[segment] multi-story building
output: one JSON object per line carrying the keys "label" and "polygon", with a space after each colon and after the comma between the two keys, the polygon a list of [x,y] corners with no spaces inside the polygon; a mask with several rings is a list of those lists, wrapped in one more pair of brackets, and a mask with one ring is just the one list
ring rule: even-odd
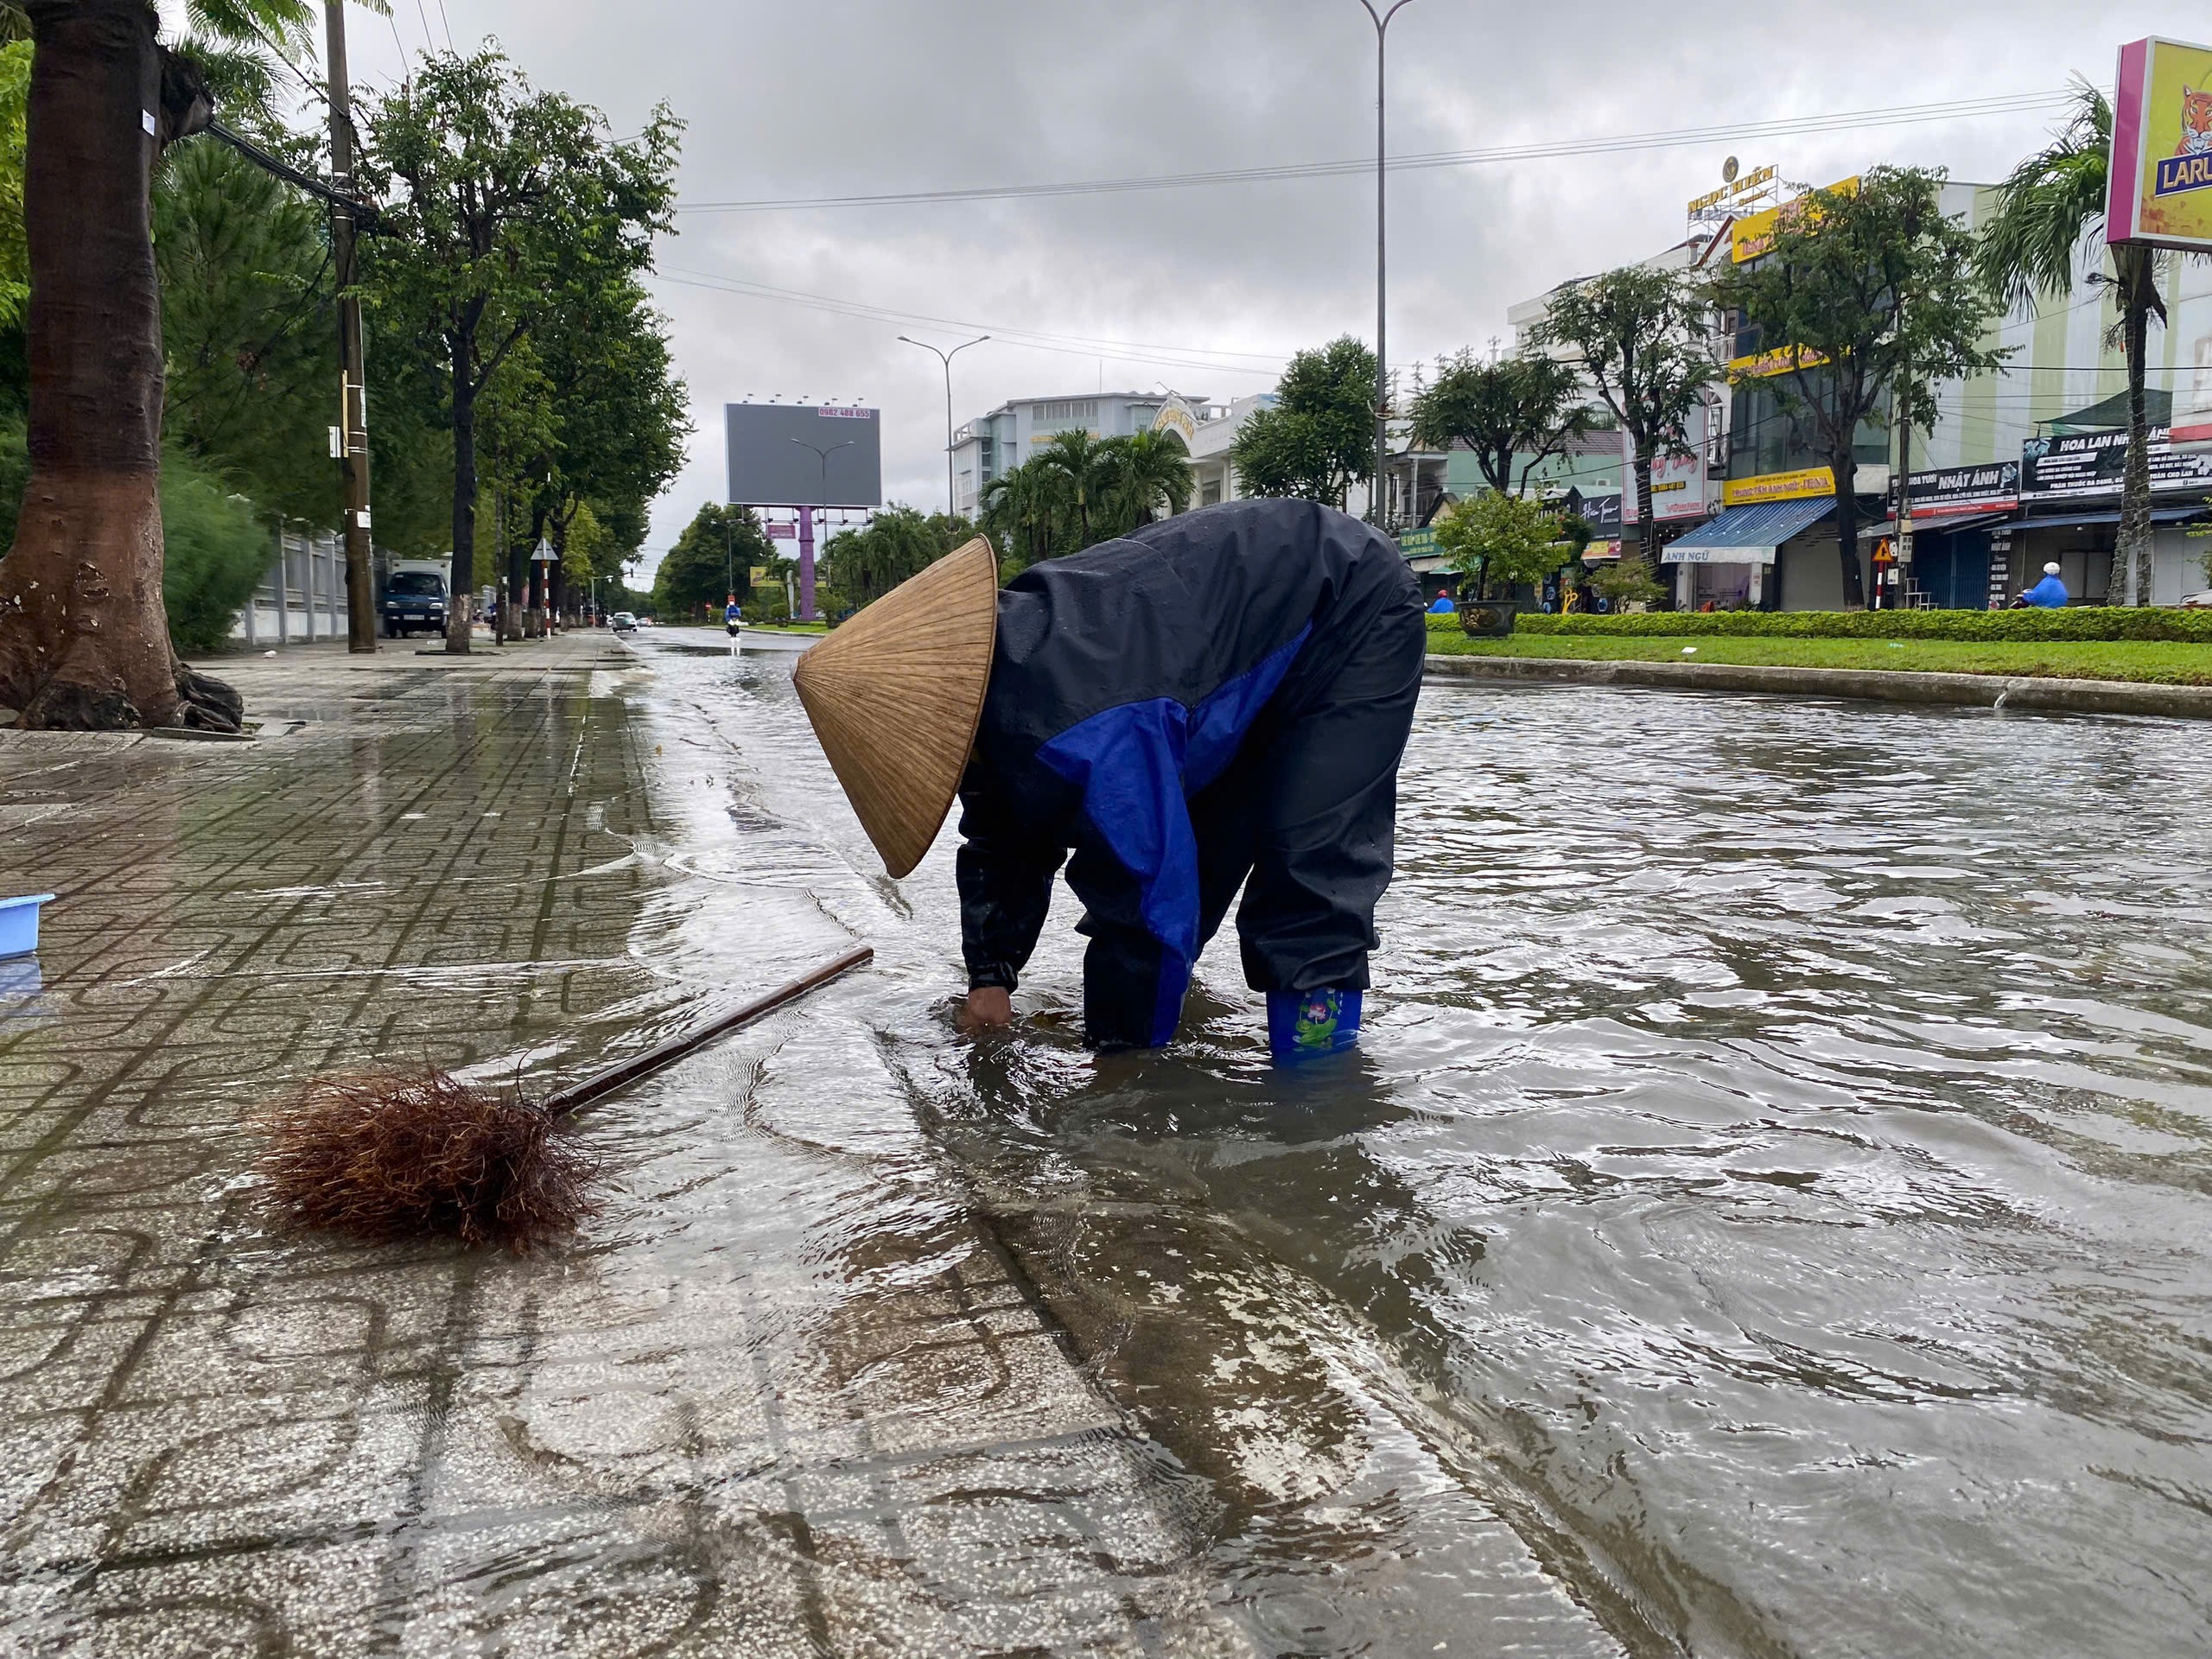
{"label": "multi-story building", "polygon": [[1167,410],[1169,425],[1196,424],[1189,410],[1208,407],[1204,399],[1160,392],[1122,392],[1015,398],[958,428],[952,439],[955,512],[972,518],[980,511],[982,493],[993,480],[1029,459],[1037,448],[1061,432],[1081,430],[1101,439],[1151,429]]}

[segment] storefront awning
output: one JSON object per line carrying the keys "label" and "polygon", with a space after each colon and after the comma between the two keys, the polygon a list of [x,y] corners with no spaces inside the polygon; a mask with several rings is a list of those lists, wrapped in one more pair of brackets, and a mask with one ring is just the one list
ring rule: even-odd
{"label": "storefront awning", "polygon": [[[2030,516],[2016,522],[2014,528],[2022,531],[2050,529],[2066,529],[2119,524],[2121,516],[2117,510],[2071,512]],[[2163,524],[2184,522],[2203,514],[2207,509],[2200,505],[2154,508],[2151,516],[2153,522]]]}
{"label": "storefront awning", "polygon": [[[2009,511],[1978,514],[1925,517],[1915,514],[1914,532],[1916,538],[1983,528],[2011,519],[2012,515]],[[1895,537],[1898,524],[1892,518],[1861,529],[1861,541]]]}
{"label": "storefront awning", "polygon": [[1833,496],[1758,503],[1730,508],[1666,546],[1660,554],[1662,564],[1737,563],[1772,563],[1781,545],[1835,510]]}

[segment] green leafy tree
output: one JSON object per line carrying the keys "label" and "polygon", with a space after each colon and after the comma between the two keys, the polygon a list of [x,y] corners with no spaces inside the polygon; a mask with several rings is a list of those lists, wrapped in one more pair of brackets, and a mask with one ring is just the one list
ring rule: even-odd
{"label": "green leafy tree", "polygon": [[1059,432],[1038,448],[1033,461],[1043,463],[1046,471],[1059,474],[1066,510],[1071,516],[1078,549],[1091,545],[1103,537],[1097,531],[1112,520],[1117,491],[1122,487],[1123,470],[1115,441],[1095,438],[1089,432],[1078,429]]}
{"label": "green leafy tree", "polygon": [[1148,430],[1106,441],[1113,459],[1104,518],[1110,536],[1124,535],[1165,515],[1179,513],[1187,509],[1196,485],[1186,447],[1180,435],[1171,430]]}
{"label": "green leafy tree", "polygon": [[1631,264],[1571,285],[1553,296],[1543,319],[1529,334],[1530,343],[1540,349],[1562,346],[1573,351],[1601,402],[1611,410],[1629,442],[1640,525],[1652,527],[1651,468],[1657,457],[1688,448],[1687,423],[1718,372],[1708,300],[1680,272]]}
{"label": "green leafy tree", "polygon": [[1378,377],[1374,353],[1348,335],[1319,348],[1295,354],[1278,386],[1278,404],[1254,412],[1239,429],[1230,453],[1245,489],[1254,496],[1298,497],[1343,509],[1351,482],[1371,474],[1375,439],[1373,400]]}
{"label": "green leafy tree", "polygon": [[1641,555],[1630,555],[1619,559],[1592,576],[1591,586],[1617,608],[1631,602],[1655,603],[1665,598],[1666,590],[1652,575],[1649,565]]}
{"label": "green leafy tree", "polygon": [[1713,302],[1740,315],[1769,346],[1788,353],[1790,366],[1774,378],[1785,404],[1806,419],[1834,474],[1840,561],[1847,607],[1858,609],[1866,602],[1859,558],[1855,444],[1860,427],[1900,418],[1922,428],[1935,423],[1936,384],[1999,367],[2008,353],[1984,344],[1996,307],[1976,270],[1974,237],[1941,207],[1942,171],[1878,167],[1864,174],[1855,188],[1812,190],[1782,218],[1766,255],[1720,274],[1711,285]]}
{"label": "green leafy tree", "polygon": [[203,142],[179,147],[157,183],[152,204],[156,258],[162,287],[168,441],[270,510],[321,526],[335,524],[340,507],[337,474],[325,447],[338,369],[329,253],[321,208],[229,149]]}
{"label": "green leafy tree", "polygon": [[[29,83],[22,204],[29,273],[28,453],[32,474],[12,550],[0,564],[0,705],[18,708],[24,726],[104,728],[185,721],[235,729],[239,706],[234,694],[185,670],[170,643],[162,593],[160,480],[163,367],[159,293],[149,230],[151,177],[161,154],[205,129],[213,108],[207,77],[191,56],[163,46],[149,0],[25,0],[7,16],[17,33],[27,23],[35,45]],[[306,0],[194,0],[187,16],[208,42],[304,54],[314,10]]]}
{"label": "green leafy tree", "polygon": [[[2006,308],[2027,305],[2038,296],[2062,296],[2071,292],[2083,237],[2106,216],[2113,112],[2103,92],[2077,79],[2072,117],[2047,148],[2021,162],[1998,188],[1994,211],[1980,232],[1976,267],[1988,291]],[[2128,431],[2115,564],[2127,606],[2149,603],[2153,548],[2145,385],[2148,334],[2152,320],[2167,321],[2160,285],[2166,255],[2145,244],[2105,248],[2104,270],[2092,270],[2088,282],[2112,289],[2119,315],[2113,332],[2126,362]]]}
{"label": "green leafy tree", "polygon": [[656,613],[669,620],[720,617],[729,594],[734,593],[741,603],[750,595],[752,567],[769,563],[774,553],[758,514],[749,507],[703,503],[661,563],[652,591]]}
{"label": "green leafy tree", "polygon": [[1533,499],[1495,491],[1480,493],[1438,514],[1433,524],[1448,569],[1477,582],[1476,599],[1486,598],[1491,584],[1541,583],[1574,556],[1575,549],[1567,536],[1563,516]]}
{"label": "green leafy tree", "polygon": [[975,531],[967,519],[939,513],[925,515],[912,507],[895,505],[874,514],[865,526],[835,537],[824,550],[821,576],[832,594],[831,613],[860,610],[966,542]]}
{"label": "green leafy tree", "polygon": [[[653,235],[670,228],[678,124],[664,107],[656,110],[638,140],[615,141],[599,112],[559,94],[535,90],[495,47],[471,55],[431,54],[416,62],[410,80],[373,104],[369,113],[370,149],[361,171],[372,192],[383,200],[381,233],[365,246],[364,292],[388,340],[428,341],[442,360],[453,445],[452,544],[457,569],[474,568],[479,493],[477,425],[480,404],[524,340],[577,294],[649,268]],[[448,649],[466,652],[469,629],[463,607],[454,607]]]}
{"label": "green leafy tree", "polygon": [[[1418,385],[1410,404],[1412,439],[1420,448],[1447,451],[1458,443],[1471,452],[1487,484],[1500,493],[1525,493],[1529,477],[1541,463],[1592,428],[1592,414],[1574,365],[1546,354],[1524,353],[1486,361],[1464,349],[1454,358],[1438,360],[1433,378]],[[1526,457],[1516,484],[1512,474],[1516,457]]]}
{"label": "green leafy tree", "polygon": [[982,526],[1001,555],[1001,576],[1007,578],[1034,563],[1077,550],[1077,541],[1065,471],[1034,457],[993,478],[983,490]]}

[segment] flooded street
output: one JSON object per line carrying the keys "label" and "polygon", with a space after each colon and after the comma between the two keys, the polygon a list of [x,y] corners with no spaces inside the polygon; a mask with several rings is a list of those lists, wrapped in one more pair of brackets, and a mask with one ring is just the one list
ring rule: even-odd
{"label": "flooded street", "polygon": [[[1020,1033],[977,1048],[950,1032],[959,945],[947,843],[906,883],[886,883],[804,730],[780,657],[688,652],[660,643],[652,712],[716,772],[697,798],[734,818],[731,855],[762,880],[800,881],[880,952],[867,1047],[810,1053],[809,1116],[896,1081],[918,1123],[1109,1393],[1204,1484],[1204,1558],[1217,1602],[1264,1653],[2193,1654],[2212,1643],[2212,1169],[2206,1158],[2212,1102],[2212,760],[2196,728],[1592,690],[1430,687],[1408,757],[1399,855],[1363,1052],[1335,1073],[1277,1077],[1230,940],[1208,952],[1180,1044],[1165,1055],[1092,1058],[1077,1044],[1079,945],[1065,889],[1020,997]],[[817,1222],[814,1249],[866,1249],[866,1220]],[[893,1128],[860,1116],[842,1128],[855,1145]],[[1564,1616],[1531,1580],[1564,1589],[1582,1617]]]}
{"label": "flooded street", "polygon": [[[466,661],[300,656],[236,669],[267,736],[251,745],[0,737],[0,883],[57,893],[41,955],[0,982],[1,1650],[29,1654],[1126,1655],[2185,1656],[2212,1645],[2211,760],[2200,727],[1576,689],[1430,685],[1416,724],[1363,1046],[1332,1066],[1276,1074],[1230,939],[1208,953],[1175,1048],[1097,1058],[1079,1045],[1079,939],[1064,890],[1006,1038],[965,1040],[950,836],[907,881],[886,880],[798,709],[788,646],[664,632],[628,645],[583,635]],[[547,1087],[644,1048],[859,941],[877,963],[589,1113],[616,1186],[576,1242],[522,1258],[429,1244],[370,1248],[276,1229],[257,1201],[254,1112],[306,1076],[423,1060]]]}

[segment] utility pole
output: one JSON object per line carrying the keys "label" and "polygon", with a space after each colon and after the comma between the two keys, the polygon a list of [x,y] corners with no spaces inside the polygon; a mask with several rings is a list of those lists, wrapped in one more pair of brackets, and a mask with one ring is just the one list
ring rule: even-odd
{"label": "utility pole", "polygon": [[1386,10],[1377,10],[1376,0],[1359,0],[1375,25],[1377,44],[1377,142],[1376,162],[1377,201],[1377,315],[1375,461],[1368,521],[1379,527],[1382,524],[1387,454],[1388,361],[1387,346],[1386,128],[1386,38],[1389,23],[1410,0],[1391,0]]}
{"label": "utility pole", "polygon": [[[354,194],[353,154],[343,0],[325,0],[333,181],[337,198],[332,204],[333,264],[337,288],[341,381],[340,442],[342,469],[350,652],[372,654],[378,650],[370,493],[370,458],[366,429],[364,339],[360,303],[355,285],[356,221],[348,199]],[[448,606],[465,605],[460,582],[448,580]]]}
{"label": "utility pole", "polygon": [[954,488],[952,443],[954,424],[950,359],[969,346],[989,340],[992,336],[985,334],[945,351],[928,343],[903,335],[897,337],[900,341],[918,346],[938,356],[944,366],[946,396],[946,458],[948,485],[947,517],[951,518],[956,511]]}
{"label": "utility pole", "polygon": [[[1892,550],[1892,570],[1897,573],[1897,597],[1901,597],[1910,575],[1914,551],[1912,512],[1910,491],[1911,470],[1911,362],[1908,336],[1904,336],[1904,302],[1900,295],[1896,323],[1904,347],[1899,381],[1892,394],[1893,408],[1901,404],[1904,412],[1897,423],[1898,442],[1897,529]],[[1876,572],[1877,594],[1881,596],[1882,573]],[[1893,608],[1885,602],[1881,608]]]}

